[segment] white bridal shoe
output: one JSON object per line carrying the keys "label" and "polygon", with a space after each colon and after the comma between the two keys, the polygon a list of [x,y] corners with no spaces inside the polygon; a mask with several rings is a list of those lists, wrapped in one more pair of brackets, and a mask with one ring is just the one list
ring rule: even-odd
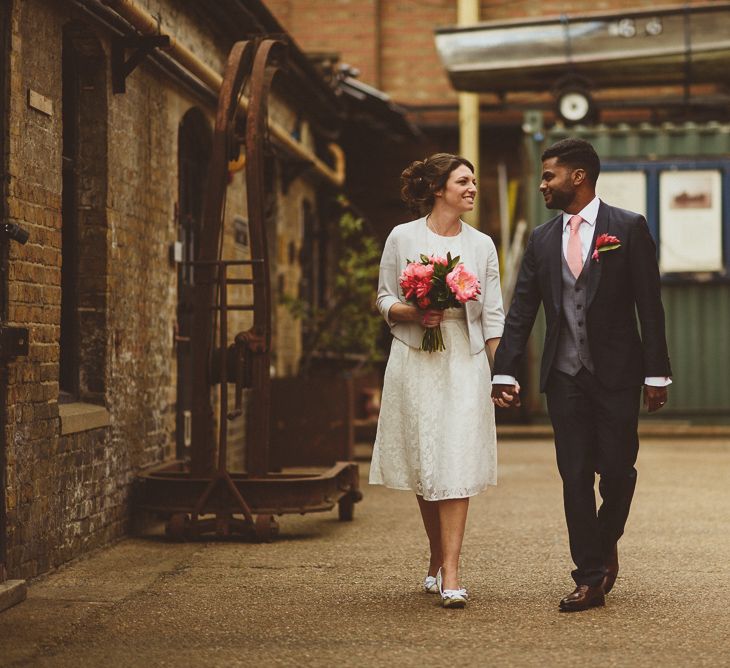
{"label": "white bridal shoe", "polygon": [[427,575],[424,580],[423,587],[425,592],[433,594],[440,593],[440,590],[438,585],[437,578],[433,576]]}
{"label": "white bridal shoe", "polygon": [[467,590],[463,588],[457,589],[443,589],[443,580],[441,570],[440,568],[436,577],[438,590],[442,598],[442,604],[444,608],[465,608],[468,598]]}

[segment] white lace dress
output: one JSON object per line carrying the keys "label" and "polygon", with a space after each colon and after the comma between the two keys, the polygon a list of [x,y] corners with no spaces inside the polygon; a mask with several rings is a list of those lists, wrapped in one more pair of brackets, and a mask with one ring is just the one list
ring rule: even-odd
{"label": "white lace dress", "polygon": [[[486,351],[471,355],[464,309],[449,309],[441,325],[446,351],[430,353],[411,347],[397,339],[393,339],[385,374],[380,413],[370,472],[370,483],[414,492],[429,501],[474,496],[497,481],[496,437],[494,407],[490,400],[491,378]],[[427,252],[445,256],[448,250],[455,256],[460,254],[462,233],[454,238],[437,236],[429,230]]]}

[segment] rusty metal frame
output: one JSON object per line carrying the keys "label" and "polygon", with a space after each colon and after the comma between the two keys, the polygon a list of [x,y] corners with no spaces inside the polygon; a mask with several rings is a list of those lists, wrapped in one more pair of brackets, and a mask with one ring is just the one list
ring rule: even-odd
{"label": "rusty metal frame", "polygon": [[239,108],[238,99],[247,80],[256,46],[251,40],[234,44],[228,58],[220,93],[211,154],[202,222],[202,230],[198,252],[194,293],[193,318],[194,325],[191,337],[192,361],[192,374],[195,385],[191,410],[192,417],[191,467],[193,475],[209,474],[214,469],[215,448],[213,410],[210,399],[212,346],[214,330],[211,314],[216,292],[214,263],[218,260],[228,179],[228,158],[241,147],[235,132]]}
{"label": "rusty metal frame", "polygon": [[251,77],[250,97],[246,128],[246,153],[248,164],[246,176],[251,232],[251,257],[263,259],[263,263],[253,267],[254,285],[254,334],[261,343],[253,358],[252,379],[253,383],[252,412],[258,419],[248,422],[247,437],[247,470],[254,475],[261,475],[269,472],[270,388],[271,307],[270,300],[271,291],[265,218],[265,148],[268,142],[268,100],[271,84],[278,67],[278,59],[283,53],[285,46],[282,42],[268,39],[262,42],[256,54]]}
{"label": "rusty metal frame", "polygon": [[[168,514],[167,533],[179,540],[212,532],[221,535],[252,532],[267,541],[279,531],[273,515],[326,511],[338,504],[340,520],[352,520],[355,503],[360,500],[358,465],[352,462],[341,462],[319,474],[270,474],[270,369],[272,322],[271,291],[265,212],[265,163],[272,157],[268,149],[268,99],[273,78],[284,60],[286,44],[266,38],[235,43],[229,54],[219,98],[207,184],[200,243],[194,262],[193,330],[191,334],[193,391],[191,463],[174,461],[139,474],[135,496],[136,508]],[[220,258],[229,161],[237,158],[245,141],[246,180],[251,239],[251,260],[225,261]],[[246,437],[246,473],[230,473],[227,468],[227,420],[241,414],[243,386],[253,388]],[[234,345],[228,346],[228,315],[231,310],[252,310],[254,327],[236,335]],[[229,304],[227,290],[231,284],[253,286],[253,304]],[[252,277],[248,279],[228,277],[230,266],[250,265]],[[217,448],[211,393],[217,384],[219,405]],[[228,382],[236,382],[235,410],[228,413]],[[248,85],[249,103],[243,118],[238,100]],[[218,345],[213,345],[218,328]]]}

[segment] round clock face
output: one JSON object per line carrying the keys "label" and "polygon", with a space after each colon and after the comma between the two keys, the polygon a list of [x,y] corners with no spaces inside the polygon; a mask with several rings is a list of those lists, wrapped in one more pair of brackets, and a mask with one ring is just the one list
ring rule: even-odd
{"label": "round clock face", "polygon": [[590,102],[586,95],[576,91],[572,91],[566,93],[560,97],[558,106],[560,114],[565,120],[575,122],[582,120],[589,114],[590,108]]}

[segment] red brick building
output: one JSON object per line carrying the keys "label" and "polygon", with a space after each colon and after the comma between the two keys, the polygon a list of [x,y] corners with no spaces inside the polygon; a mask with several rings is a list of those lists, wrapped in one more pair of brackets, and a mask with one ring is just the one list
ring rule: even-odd
{"label": "red brick building", "polygon": [[[398,205],[397,176],[408,160],[438,150],[457,151],[459,146],[457,97],[436,51],[434,29],[457,24],[457,1],[453,0],[267,0],[267,5],[307,54],[329,54],[359,71],[361,80],[382,90],[408,111],[409,117],[424,133],[425,140],[422,144],[387,153],[375,171],[369,164],[356,176],[362,181],[377,170],[375,188],[383,193],[382,209],[373,203],[375,217],[387,229],[409,215]],[[547,124],[555,121],[555,102],[550,94],[513,95],[507,100],[491,93],[480,95],[482,205],[481,226],[492,234],[499,235],[496,163],[505,162],[511,180],[519,177],[522,162],[520,155],[524,114],[527,109],[544,110]],[[521,20],[566,14],[575,15],[601,11],[652,9],[657,4],[649,0],[600,0],[589,5],[575,0],[554,1],[520,0],[481,0],[478,17],[483,21]],[[625,92],[605,91],[600,94],[611,103],[600,119],[606,123],[651,121],[657,119],[650,109],[621,108]],[[638,96],[678,94],[660,87],[652,91],[641,90]],[[708,4],[700,0],[681,2],[670,0],[661,6],[678,6]]]}
{"label": "red brick building", "polygon": [[[625,40],[621,48],[629,61],[637,43],[662,35],[673,41],[663,43],[675,56],[660,61],[668,52],[659,48],[652,63],[636,64],[634,71],[615,66],[616,58],[602,58],[601,67],[614,70],[612,86],[595,84],[588,89],[600,113],[573,127],[556,115],[555,78],[544,75],[544,83],[527,92],[509,86],[502,96],[488,90],[491,80],[485,77],[482,83],[487,90],[479,95],[481,227],[501,243],[497,164],[504,163],[511,187],[510,208],[512,231],[520,218],[532,228],[547,218],[537,187],[540,165],[539,155],[547,143],[575,133],[594,142],[608,171],[619,181],[633,169],[644,189],[636,188],[658,245],[661,262],[661,237],[668,238],[671,230],[663,231],[659,175],[677,170],[710,169],[723,184],[720,212],[713,220],[715,239],[711,248],[724,247],[722,267],[667,276],[665,287],[670,354],[681,380],[673,391],[672,411],[726,410],[727,400],[723,385],[702,382],[716,376],[717,360],[727,360],[725,338],[714,304],[727,304],[727,280],[730,264],[728,201],[730,196],[727,138],[730,119],[730,97],[728,27],[730,4],[719,0],[704,1],[600,0],[588,4],[574,0],[482,0],[479,4],[479,22],[525,24],[573,25],[590,14],[603,21],[606,35]],[[426,138],[422,145],[391,145],[360,165],[350,166],[351,188],[366,190],[372,184],[380,196],[369,201],[382,234],[409,216],[398,200],[398,174],[409,160],[437,150],[459,151],[457,99],[436,49],[435,31],[457,24],[457,7],[473,3],[450,0],[266,0],[269,7],[307,53],[327,53],[360,70],[360,80],[378,86],[404,108]],[[527,57],[571,55],[573,46],[563,32],[563,40],[552,40],[555,51],[549,51],[537,37],[525,47]],[[708,335],[718,342],[707,346],[701,373],[687,342],[701,340]],[[714,61],[703,73],[700,67],[702,40],[711,41]],[[530,410],[541,411],[541,401],[534,382],[524,391],[531,396]],[[541,345],[537,335],[532,351],[534,369]],[[715,16],[714,23],[693,22],[698,15]],[[478,64],[461,53],[464,69]],[[478,38],[471,36],[472,54],[479,51]],[[698,311],[706,315],[688,319],[685,313]],[[647,83],[635,83],[649,74],[654,79]],[[642,19],[628,19],[623,32],[624,14]],[[604,173],[601,188],[609,181]],[[699,304],[708,299],[706,310]]]}
{"label": "red brick building", "polygon": [[[262,3],[234,0],[206,3],[148,0],[119,3],[90,0],[17,0],[0,3],[0,166],[2,229],[0,236],[0,589],[6,578],[32,578],[64,562],[125,535],[131,524],[130,494],[136,472],[149,465],[187,455],[184,433],[190,378],[189,325],[186,320],[189,278],[179,258],[195,258],[218,93],[165,52],[153,51],[126,77],[124,93],[113,90],[113,42],[143,32],[136,17],[153,16],[147,23],[184,46],[201,65],[221,74],[233,42],[253,36],[284,32]],[[331,277],[328,232],[342,214],[337,198],[345,193],[332,141],[345,145],[348,109],[376,123],[378,99],[370,93],[376,112],[360,109],[354,97],[347,103],[297,49],[291,47],[286,72],[273,81],[269,118],[284,136],[269,163],[266,189],[272,282],[278,296],[307,294],[326,300]],[[245,170],[231,171],[222,242],[223,259],[249,259]],[[302,323],[279,303],[275,304],[273,373],[284,376],[296,373],[302,347]],[[240,311],[230,317],[230,336],[251,326],[251,313]],[[230,456],[239,459],[243,450],[232,444]],[[27,231],[26,244],[16,242]]]}

